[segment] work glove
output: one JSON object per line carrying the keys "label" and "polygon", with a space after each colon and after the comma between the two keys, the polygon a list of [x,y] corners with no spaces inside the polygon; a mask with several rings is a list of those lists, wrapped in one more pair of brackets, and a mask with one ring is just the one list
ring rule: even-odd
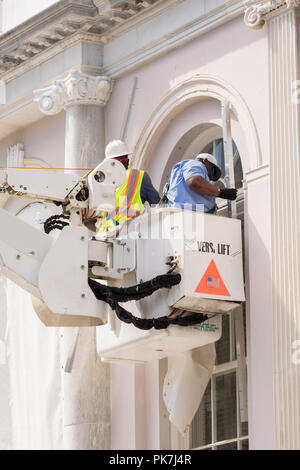
{"label": "work glove", "polygon": [[220,193],[218,197],[224,199],[232,200],[236,200],[237,196],[237,189],[233,188],[226,188],[224,189],[220,189]]}

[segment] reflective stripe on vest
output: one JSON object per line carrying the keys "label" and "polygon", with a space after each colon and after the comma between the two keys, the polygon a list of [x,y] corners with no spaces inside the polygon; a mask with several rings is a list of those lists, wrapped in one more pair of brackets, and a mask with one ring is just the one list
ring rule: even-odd
{"label": "reflective stripe on vest", "polygon": [[144,204],[143,204],[140,196],[140,192],[142,181],[144,175],[144,171],[135,169],[127,170],[127,177],[125,183],[121,187],[117,188],[116,193],[116,209],[112,213],[108,214],[113,218],[119,214],[122,215],[128,215],[128,218],[132,218],[143,213],[144,209]]}
{"label": "reflective stripe on vest", "polygon": [[99,230],[100,231],[108,230],[109,228],[123,223],[127,220],[130,220],[137,216],[142,214],[144,210],[144,205],[141,199],[140,193],[142,181],[144,175],[144,171],[140,170],[131,169],[127,171],[127,176],[123,185],[116,189],[115,193],[116,197],[116,209],[108,214],[106,218],[103,222]]}

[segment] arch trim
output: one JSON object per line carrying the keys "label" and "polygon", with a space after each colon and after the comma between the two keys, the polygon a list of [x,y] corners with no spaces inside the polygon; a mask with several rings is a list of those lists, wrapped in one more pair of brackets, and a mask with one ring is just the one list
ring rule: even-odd
{"label": "arch trim", "polygon": [[219,78],[211,75],[197,74],[179,83],[170,90],[153,111],[144,126],[134,149],[133,167],[146,169],[152,152],[158,142],[160,137],[172,119],[189,106],[206,98],[211,98],[221,102],[225,100],[228,101],[240,124],[245,137],[249,158],[247,162],[243,161],[244,173],[261,166],[262,164],[261,152],[256,127],[248,106],[242,97],[230,84]]}

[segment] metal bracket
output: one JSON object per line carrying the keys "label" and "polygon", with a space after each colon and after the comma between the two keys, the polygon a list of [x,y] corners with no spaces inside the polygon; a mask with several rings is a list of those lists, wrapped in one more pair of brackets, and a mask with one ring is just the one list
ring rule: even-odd
{"label": "metal bracket", "polygon": [[78,183],[67,196],[67,197],[69,201],[69,205],[74,208],[82,209],[90,207],[89,206],[89,200],[87,195],[86,199],[82,200],[77,199],[78,194],[83,190],[86,188],[87,190],[87,181],[83,180],[78,182]]}
{"label": "metal bracket", "polygon": [[122,279],[124,275],[135,270],[136,265],[135,244],[135,240],[109,239],[110,248],[108,251],[108,255],[107,264],[105,267],[99,266],[94,266],[91,268],[92,274],[95,278],[110,279]]}

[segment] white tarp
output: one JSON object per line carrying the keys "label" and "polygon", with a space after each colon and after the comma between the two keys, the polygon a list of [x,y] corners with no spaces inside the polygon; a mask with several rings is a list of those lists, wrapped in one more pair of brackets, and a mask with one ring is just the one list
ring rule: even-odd
{"label": "white tarp", "polygon": [[[47,328],[39,320],[33,309],[30,295],[11,282],[2,278],[0,294],[0,310],[2,319],[6,316],[6,335],[3,342],[3,319],[0,333],[5,349],[6,359],[5,364],[0,365],[1,377],[5,383],[1,384],[0,397],[1,422],[0,429],[0,449],[8,448],[15,449],[61,449],[63,442],[63,396],[62,381],[63,367],[62,328]],[[7,369],[3,375],[3,367]],[[4,422],[2,416],[5,410]]]}
{"label": "white tarp", "polygon": [[163,393],[165,404],[169,412],[169,419],[183,435],[186,431],[188,426],[191,422],[199,406],[211,376],[216,357],[215,344],[212,343],[205,346],[175,355],[168,358],[168,370],[164,380]]}
{"label": "white tarp", "polygon": [[12,428],[11,423],[10,400],[9,401],[10,394],[9,371],[7,359],[6,345],[7,345],[6,337],[7,325],[7,314],[6,291],[6,286],[7,282],[5,278],[0,275],[0,450],[8,450],[12,448]]}
{"label": "white tarp", "polygon": [[[80,335],[74,361],[69,365],[68,374],[65,374],[65,351],[70,356],[69,343],[72,330],[67,328],[46,327],[40,320],[33,309],[31,296],[13,283],[2,277],[0,287],[0,449],[94,449],[109,448],[110,428],[109,419],[110,415],[109,400],[109,367],[103,364],[96,353],[94,328],[83,328]],[[33,202],[23,208],[17,216],[41,230],[44,222],[53,212],[49,205],[38,202]]]}

